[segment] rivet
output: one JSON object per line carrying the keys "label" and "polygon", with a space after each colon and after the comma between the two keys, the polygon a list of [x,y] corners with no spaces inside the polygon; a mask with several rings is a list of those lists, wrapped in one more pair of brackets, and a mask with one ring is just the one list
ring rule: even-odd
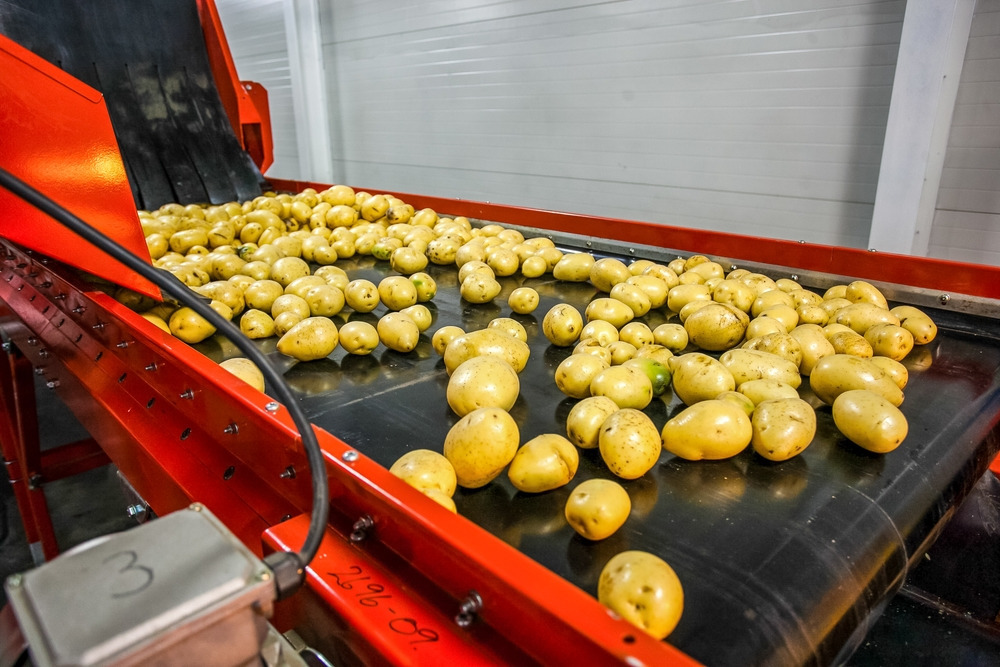
{"label": "rivet", "polygon": [[51,380],[46,383],[46,387],[50,389],[54,389],[59,387],[60,383],[58,379],[53,379],[55,380]]}
{"label": "rivet", "polygon": [[279,402],[271,401],[264,406],[266,411],[271,412],[276,412],[280,407]]}
{"label": "rivet", "polygon": [[950,300],[951,298],[949,294],[942,294],[939,298],[939,302],[943,305],[947,304]]}
{"label": "rivet", "polygon": [[353,462],[359,459],[359,453],[355,450],[346,450],[342,455],[342,460],[346,462]]}

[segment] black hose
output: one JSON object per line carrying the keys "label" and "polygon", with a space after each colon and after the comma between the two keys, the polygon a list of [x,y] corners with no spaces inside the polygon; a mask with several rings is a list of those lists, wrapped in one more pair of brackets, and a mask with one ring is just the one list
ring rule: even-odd
{"label": "black hose", "polygon": [[[280,599],[286,597],[295,591],[304,580],[304,569],[318,552],[327,524],[329,509],[329,491],[324,458],[312,427],[284,379],[273,367],[267,359],[233,323],[219,314],[171,274],[153,267],[45,195],[4,169],[0,168],[0,185],[53,218],[98,248],[159,287],[162,291],[196,312],[235,344],[237,348],[258,366],[268,383],[288,410],[298,430],[306,453],[312,480],[312,509],[309,527],[303,545],[298,553],[279,552],[264,559],[275,571],[275,581]],[[294,556],[295,562],[287,561],[288,556]]]}

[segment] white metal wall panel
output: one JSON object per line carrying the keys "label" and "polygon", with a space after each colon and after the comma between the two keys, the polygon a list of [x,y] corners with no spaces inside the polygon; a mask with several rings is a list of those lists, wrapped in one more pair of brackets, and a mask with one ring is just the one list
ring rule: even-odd
{"label": "white metal wall panel", "polygon": [[266,175],[291,179],[306,178],[310,175],[300,173],[298,148],[290,69],[283,0],[215,0],[240,79],[259,82],[268,92],[274,144],[274,162]]}
{"label": "white metal wall panel", "polygon": [[337,107],[331,109],[331,132],[343,147],[334,164],[341,181],[371,187],[470,198],[857,247],[867,242],[904,3],[866,0],[733,0],[726,2],[639,0],[589,2],[566,0],[431,0],[419,3],[396,0],[334,0],[319,9],[328,80]]}
{"label": "white metal wall panel", "polygon": [[961,78],[930,239],[929,255],[952,260],[996,265],[1000,263],[1000,0],[979,0],[974,16]]}

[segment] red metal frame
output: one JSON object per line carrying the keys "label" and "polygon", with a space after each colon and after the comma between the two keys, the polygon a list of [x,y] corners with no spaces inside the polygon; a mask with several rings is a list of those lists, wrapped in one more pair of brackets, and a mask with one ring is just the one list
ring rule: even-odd
{"label": "red metal frame", "polygon": [[210,65],[225,110],[238,140],[263,173],[273,164],[273,142],[267,93],[260,84],[250,81],[241,81],[238,77],[214,0],[197,0]]}
{"label": "red metal frame", "polygon": [[[0,34],[0,118],[4,119],[3,139],[0,143],[0,165],[93,225],[138,256],[150,259],[103,95]],[[0,221],[0,236],[33,248],[136,291],[159,298],[158,288],[8,191],[0,189],[0,208],[5,212]]]}

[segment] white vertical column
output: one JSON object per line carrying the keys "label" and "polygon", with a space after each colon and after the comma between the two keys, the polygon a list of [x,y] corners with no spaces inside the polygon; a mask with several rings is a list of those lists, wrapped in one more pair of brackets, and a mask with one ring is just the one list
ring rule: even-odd
{"label": "white vertical column", "polygon": [[300,173],[303,179],[330,183],[334,180],[327,106],[327,96],[317,0],[285,0],[284,5],[286,31]]}
{"label": "white vertical column", "polygon": [[926,256],[958,86],[969,36],[976,0],[907,0],[901,35],[868,247],[879,251]]}

